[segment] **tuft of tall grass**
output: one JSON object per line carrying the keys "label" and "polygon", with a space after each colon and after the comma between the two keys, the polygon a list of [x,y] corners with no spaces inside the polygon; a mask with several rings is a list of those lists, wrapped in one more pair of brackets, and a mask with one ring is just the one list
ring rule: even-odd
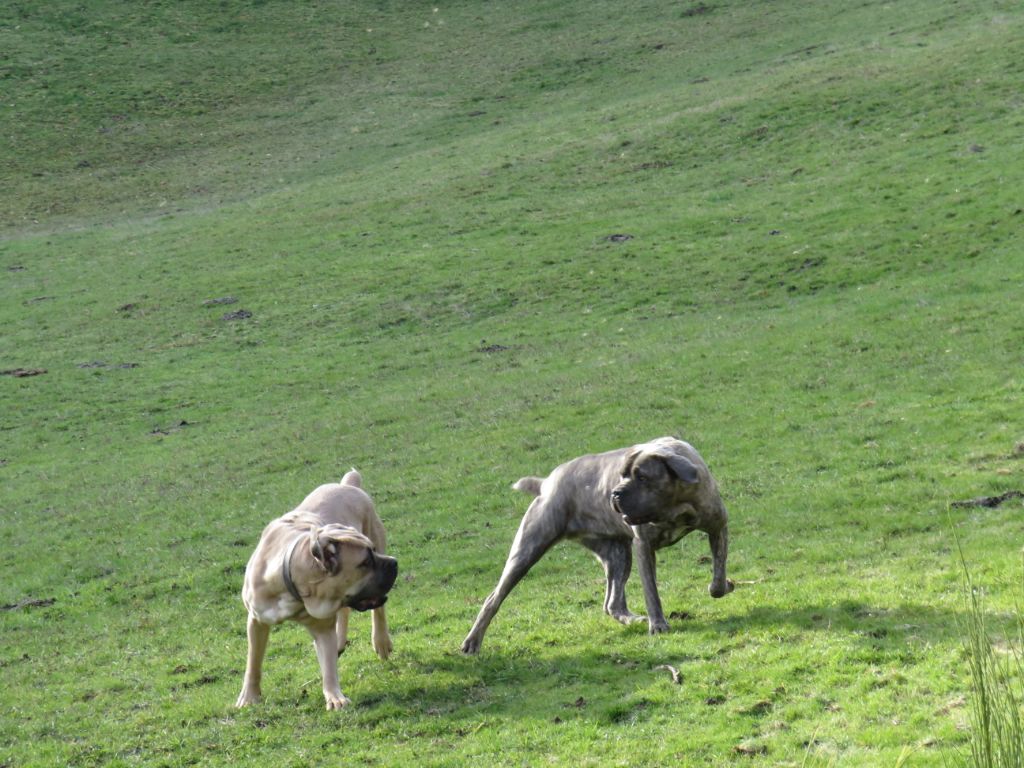
{"label": "tuft of tall grass", "polygon": [[971,674],[971,690],[969,754],[960,754],[960,764],[974,768],[1024,768],[1024,726],[1021,715],[1024,698],[1024,616],[1019,605],[1016,611],[1015,637],[1002,648],[993,643],[985,607],[984,591],[974,584],[962,550],[960,555],[964,576],[966,616],[960,628]]}

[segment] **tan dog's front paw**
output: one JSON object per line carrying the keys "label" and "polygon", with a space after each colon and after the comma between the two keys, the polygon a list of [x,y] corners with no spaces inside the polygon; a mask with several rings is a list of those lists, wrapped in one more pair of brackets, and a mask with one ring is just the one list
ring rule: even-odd
{"label": "tan dog's front paw", "polygon": [[343,694],[340,691],[336,694],[331,694],[325,693],[326,707],[327,711],[335,710],[339,710],[346,706],[350,705],[351,701]]}
{"label": "tan dog's front paw", "polygon": [[257,704],[261,700],[261,696],[259,692],[251,692],[247,689],[243,689],[236,700],[235,707],[238,708],[243,708],[247,706]]}
{"label": "tan dog's front paw", "polygon": [[390,656],[393,650],[393,644],[389,635],[385,635],[382,639],[374,638],[373,642],[374,649],[378,657],[382,660],[387,660]]}

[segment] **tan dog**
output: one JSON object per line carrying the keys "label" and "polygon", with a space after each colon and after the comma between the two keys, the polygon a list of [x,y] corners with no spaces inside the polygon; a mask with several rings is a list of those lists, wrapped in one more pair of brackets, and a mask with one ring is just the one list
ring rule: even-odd
{"label": "tan dog", "polygon": [[351,702],[340,690],[337,666],[338,654],[346,647],[349,611],[373,610],[372,643],[379,658],[387,659],[393,649],[383,606],[397,575],[397,560],[385,555],[386,533],[369,496],[361,489],[361,476],[353,469],[337,484],[322,485],[309,494],[296,509],[267,525],[246,569],[242,598],[248,612],[248,653],[244,684],[235,706],[241,707],[258,702],[261,696],[261,669],[271,627],[289,619],[304,625],[312,635],[322,677],[322,685],[328,711],[342,708]]}
{"label": "tan dog", "polygon": [[733,583],[725,577],[728,542],[727,514],[714,480],[699,453],[687,443],[669,436],[631,447],[578,458],[556,467],[547,478],[524,477],[512,487],[536,496],[523,517],[497,586],[485,601],[461,649],[466,654],[478,653],[487,627],[511,590],[552,545],[562,539],[574,539],[590,549],[603,565],[607,580],[604,611],[625,625],[643,619],[626,608],[625,585],[632,565],[632,552],[636,553],[647,609],[649,630],[652,634],[668,630],[656,584],[655,550],[674,543],[695,529],[708,533],[713,562],[713,578],[708,592],[718,599],[733,590]]}

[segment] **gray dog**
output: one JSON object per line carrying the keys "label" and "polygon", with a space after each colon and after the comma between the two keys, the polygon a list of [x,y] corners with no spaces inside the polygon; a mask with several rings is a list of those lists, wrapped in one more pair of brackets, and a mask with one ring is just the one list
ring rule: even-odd
{"label": "gray dog", "polygon": [[643,444],[599,454],[583,456],[558,466],[547,478],[524,477],[512,487],[536,496],[524,515],[497,586],[484,603],[461,649],[466,654],[478,653],[488,626],[510,591],[554,543],[565,538],[576,540],[592,551],[604,567],[607,580],[604,611],[623,624],[644,620],[626,608],[625,585],[631,568],[632,550],[636,553],[646,604],[650,634],[668,630],[656,584],[655,550],[674,543],[695,529],[707,532],[713,559],[713,577],[708,592],[717,599],[731,592],[735,585],[725,577],[728,545],[727,515],[715,482],[703,459],[691,445],[675,438],[664,437]]}

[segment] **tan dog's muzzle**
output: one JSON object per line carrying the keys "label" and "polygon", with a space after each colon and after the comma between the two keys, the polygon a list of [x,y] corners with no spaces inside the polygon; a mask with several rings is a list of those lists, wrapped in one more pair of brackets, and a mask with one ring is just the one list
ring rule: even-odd
{"label": "tan dog's muzzle", "polygon": [[361,612],[381,607],[387,602],[387,595],[397,579],[398,565],[396,559],[388,556],[380,555],[370,552],[374,562],[374,570],[373,579],[348,600],[348,607]]}

